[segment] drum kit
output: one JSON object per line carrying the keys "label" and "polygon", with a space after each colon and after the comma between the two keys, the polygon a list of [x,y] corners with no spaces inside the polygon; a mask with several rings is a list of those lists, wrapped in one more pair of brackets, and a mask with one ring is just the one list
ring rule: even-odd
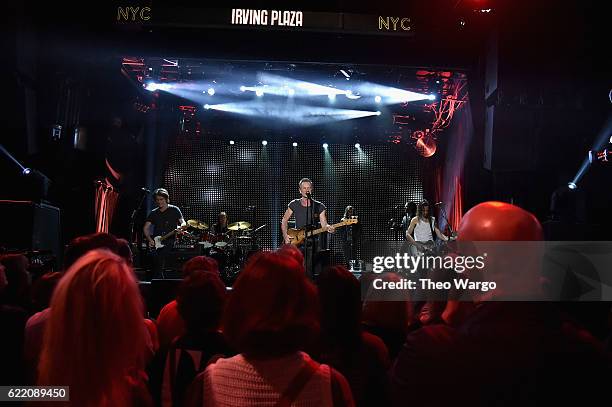
{"label": "drum kit", "polygon": [[199,247],[200,254],[211,257],[217,260],[222,278],[225,280],[226,284],[232,284],[250,254],[258,248],[256,236],[249,222],[243,221],[232,223],[227,226],[227,232],[216,234],[212,232],[207,224],[198,220],[191,219],[187,221],[187,227],[182,232],[177,234],[176,239],[175,247]]}

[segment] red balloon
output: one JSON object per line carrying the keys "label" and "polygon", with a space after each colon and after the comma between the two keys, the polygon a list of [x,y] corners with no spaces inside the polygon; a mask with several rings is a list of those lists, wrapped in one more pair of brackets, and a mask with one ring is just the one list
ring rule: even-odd
{"label": "red balloon", "polygon": [[458,240],[471,241],[536,241],[543,240],[543,231],[540,223],[533,214],[517,206],[503,202],[489,201],[477,205],[469,210],[463,217],[458,229]]}

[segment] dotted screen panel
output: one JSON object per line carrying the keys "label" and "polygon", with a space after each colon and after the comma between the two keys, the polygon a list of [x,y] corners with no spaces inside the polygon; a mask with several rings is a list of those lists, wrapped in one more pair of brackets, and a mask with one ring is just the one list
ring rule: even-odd
{"label": "dotted screen panel", "polygon": [[[360,258],[367,261],[381,253],[373,253],[373,241],[401,240],[401,235],[390,230],[388,225],[392,219],[401,220],[404,202],[422,200],[423,191],[421,159],[407,147],[392,144],[364,145],[358,150],[353,144],[330,144],[327,150],[320,144],[301,144],[294,148],[290,142],[269,142],[266,146],[254,141],[237,141],[231,146],[227,141],[215,139],[186,139],[178,137],[170,149],[164,177],[165,186],[169,191],[172,203],[180,207],[186,219],[197,219],[213,225],[220,210],[228,213],[228,222],[247,221],[255,227],[267,225],[259,234],[262,249],[276,249],[282,242],[280,223],[283,214],[291,200],[299,197],[298,182],[303,177],[309,177],[314,183],[313,197],[326,205],[329,224],[339,222],[347,205],[353,205],[362,227]],[[343,262],[340,238],[332,235],[328,240],[328,247],[332,250],[334,262]]]}

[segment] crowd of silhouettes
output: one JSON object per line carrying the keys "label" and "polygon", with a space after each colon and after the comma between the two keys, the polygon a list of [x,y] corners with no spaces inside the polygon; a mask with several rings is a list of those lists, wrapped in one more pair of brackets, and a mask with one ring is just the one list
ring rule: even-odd
{"label": "crowd of silhouettes", "polygon": [[[611,372],[609,303],[587,304],[560,302],[452,301],[445,302],[436,318],[421,318],[413,303],[406,300],[388,301],[372,296],[363,300],[362,288],[373,276],[364,274],[361,281],[341,265],[327,268],[312,282],[305,273],[302,254],[293,246],[284,246],[275,251],[255,253],[248,261],[231,289],[223,285],[216,260],[199,255],[184,264],[176,298],[164,305],[157,316],[150,313],[132,265],[132,256],[128,242],[102,233],[75,238],[66,247],[62,269],[39,276],[32,282],[27,256],[12,254],[0,256],[0,326],[4,342],[0,349],[0,385],[70,386],[71,406],[432,406],[444,405],[501,406],[546,405],[563,402],[582,406],[605,402]],[[508,203],[486,202],[467,211],[458,230],[459,239],[475,241],[543,241],[543,228],[532,214]],[[401,277],[391,271],[380,276],[384,281],[397,282]]]}

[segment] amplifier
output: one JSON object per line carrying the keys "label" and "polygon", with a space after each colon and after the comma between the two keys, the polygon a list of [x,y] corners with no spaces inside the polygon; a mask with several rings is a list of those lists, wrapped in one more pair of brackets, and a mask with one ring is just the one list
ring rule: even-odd
{"label": "amplifier", "polygon": [[60,209],[51,205],[29,201],[0,200],[0,225],[15,225],[15,222],[19,222],[19,228],[11,228],[11,232],[3,235],[0,245],[10,250],[33,251],[51,251],[58,261],[62,258],[62,247],[60,221]]}

